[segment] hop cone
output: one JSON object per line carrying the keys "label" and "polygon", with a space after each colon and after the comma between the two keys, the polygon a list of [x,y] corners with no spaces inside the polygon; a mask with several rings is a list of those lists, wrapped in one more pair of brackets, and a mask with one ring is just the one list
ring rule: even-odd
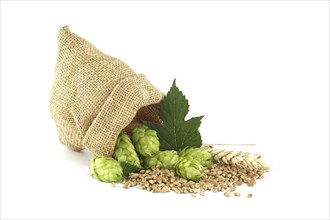
{"label": "hop cone", "polygon": [[185,148],[184,150],[180,152],[180,156],[181,158],[185,158],[189,157],[196,160],[200,162],[202,166],[207,166],[211,164],[213,159],[212,154],[204,149],[200,148],[188,147],[190,148]]}
{"label": "hop cone", "polygon": [[181,158],[176,166],[176,173],[180,176],[186,179],[196,181],[204,175],[204,168],[201,164],[200,162],[191,158]]}
{"label": "hop cone", "polygon": [[177,162],[178,162],[179,158],[179,157],[176,151],[161,151],[151,157],[145,158],[144,162],[146,167],[147,168],[158,165],[163,168],[168,169],[174,169]]}
{"label": "hop cone", "polygon": [[114,158],[119,162],[125,162],[138,167],[141,167],[139,158],[135,150],[130,138],[126,133],[122,132],[119,136],[116,143],[116,146],[114,154]]}
{"label": "hop cone", "polygon": [[122,168],[118,162],[112,158],[108,157],[99,156],[95,156],[90,160],[90,164],[89,168],[91,173],[94,178],[100,181],[105,182],[117,182],[121,180],[123,172]]}
{"label": "hop cone", "polygon": [[141,155],[145,157],[151,157],[156,154],[159,150],[159,146],[160,144],[157,135],[156,131],[150,129],[146,126],[143,125],[143,126],[135,128],[133,131],[132,135],[132,139],[134,143],[137,152]]}

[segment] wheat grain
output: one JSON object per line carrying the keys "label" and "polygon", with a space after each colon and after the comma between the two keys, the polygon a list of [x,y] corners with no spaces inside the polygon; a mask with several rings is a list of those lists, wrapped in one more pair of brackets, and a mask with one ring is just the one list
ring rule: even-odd
{"label": "wheat grain", "polygon": [[260,158],[262,157],[258,154],[254,154],[246,152],[238,151],[221,150],[213,149],[209,149],[210,153],[213,155],[213,159],[215,162],[232,165],[237,167],[241,169],[252,170],[256,170],[265,172],[269,171],[269,165]]}
{"label": "wheat grain", "polygon": [[176,176],[173,170],[169,170],[158,167],[153,167],[147,170],[140,171],[140,173],[131,173],[128,179],[123,180],[123,187],[125,188],[136,187],[140,189],[147,190],[156,193],[167,192],[172,191],[181,194],[186,194],[190,193],[194,198],[198,193],[202,196],[205,196],[205,191],[224,192],[224,196],[229,197],[233,191],[235,196],[238,196],[235,191],[237,187],[243,184],[254,186],[257,179],[263,176],[264,170],[249,170],[229,164],[219,163],[213,163],[204,169],[205,175],[198,181],[200,182],[189,181],[180,177]]}
{"label": "wheat grain", "polygon": [[237,192],[234,192],[234,196],[239,197],[241,196],[241,194]]}

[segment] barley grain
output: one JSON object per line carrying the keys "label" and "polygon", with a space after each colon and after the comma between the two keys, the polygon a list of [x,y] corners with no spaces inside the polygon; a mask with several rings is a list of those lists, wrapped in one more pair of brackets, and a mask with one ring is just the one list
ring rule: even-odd
{"label": "barley grain", "polygon": [[[230,197],[232,191],[236,197],[239,193],[235,192],[236,188],[244,183],[251,187],[255,185],[257,179],[260,179],[266,171],[265,169],[261,169],[257,170],[231,164],[226,164],[222,163],[214,163],[205,168],[205,173],[199,182],[189,181],[175,175],[174,171],[172,171],[158,167],[153,167],[147,170],[140,171],[140,173],[130,174],[128,179],[123,181],[123,187],[127,188],[136,186],[137,188],[150,191],[155,193],[172,191],[178,193],[192,194],[193,198],[197,194],[204,196],[206,190],[216,192],[224,192],[225,197]],[[237,154],[230,154],[228,161],[235,158],[238,155]]]}
{"label": "barley grain", "polygon": [[230,191],[226,191],[224,194],[224,196],[229,197],[231,197],[231,192]]}
{"label": "barley grain", "polygon": [[241,194],[237,192],[234,192],[234,196],[239,197],[241,196]]}

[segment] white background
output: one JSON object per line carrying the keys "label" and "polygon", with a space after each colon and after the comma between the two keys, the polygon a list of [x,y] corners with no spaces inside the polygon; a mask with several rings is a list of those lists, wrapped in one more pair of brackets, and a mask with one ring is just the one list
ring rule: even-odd
{"label": "white background", "polygon": [[[289,218],[310,219],[329,218],[329,1],[277,1],[165,2],[11,2],[1,2],[1,219],[51,219],[162,218],[221,218],[248,219]],[[69,150],[58,141],[55,127],[48,110],[48,101],[57,53],[57,32],[63,25],[68,25],[72,31],[85,38],[106,53],[124,60],[138,73],[144,73],[154,85],[166,93],[175,77],[179,87],[189,99],[191,106],[190,116],[205,115],[200,130],[205,143],[255,143],[259,145],[239,148],[248,151],[260,153],[273,169],[253,188],[241,188],[242,194],[253,193],[254,198],[225,198],[222,193],[208,193],[203,197],[193,198],[189,195],[178,195],[174,193],[154,194],[135,189],[127,190],[96,181],[89,176],[88,164],[91,154],[87,152],[76,153]]]}

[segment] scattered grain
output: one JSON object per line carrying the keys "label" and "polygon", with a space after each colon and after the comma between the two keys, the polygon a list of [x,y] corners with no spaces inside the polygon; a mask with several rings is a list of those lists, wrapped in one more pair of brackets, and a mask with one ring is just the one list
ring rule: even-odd
{"label": "scattered grain", "polygon": [[230,191],[226,191],[224,194],[224,196],[229,197],[231,197],[231,192]]}
{"label": "scattered grain", "polygon": [[234,196],[239,197],[241,196],[241,194],[237,192],[234,192]]}
{"label": "scattered grain", "polygon": [[[123,180],[123,187],[127,189],[131,187],[135,187],[155,193],[162,193],[172,191],[181,194],[191,194],[194,198],[198,194],[204,197],[205,191],[224,192],[225,197],[230,197],[233,191],[235,196],[239,197],[241,194],[235,191],[237,187],[246,184],[251,187],[256,184],[256,180],[261,178],[266,171],[265,169],[260,169],[242,168],[242,166],[236,166],[232,164],[214,163],[205,168],[205,173],[199,182],[189,181],[175,175],[174,171],[160,168],[161,167],[153,167],[147,170],[142,170],[138,173],[131,173],[128,179]],[[248,194],[248,198],[252,198],[252,194]]]}

